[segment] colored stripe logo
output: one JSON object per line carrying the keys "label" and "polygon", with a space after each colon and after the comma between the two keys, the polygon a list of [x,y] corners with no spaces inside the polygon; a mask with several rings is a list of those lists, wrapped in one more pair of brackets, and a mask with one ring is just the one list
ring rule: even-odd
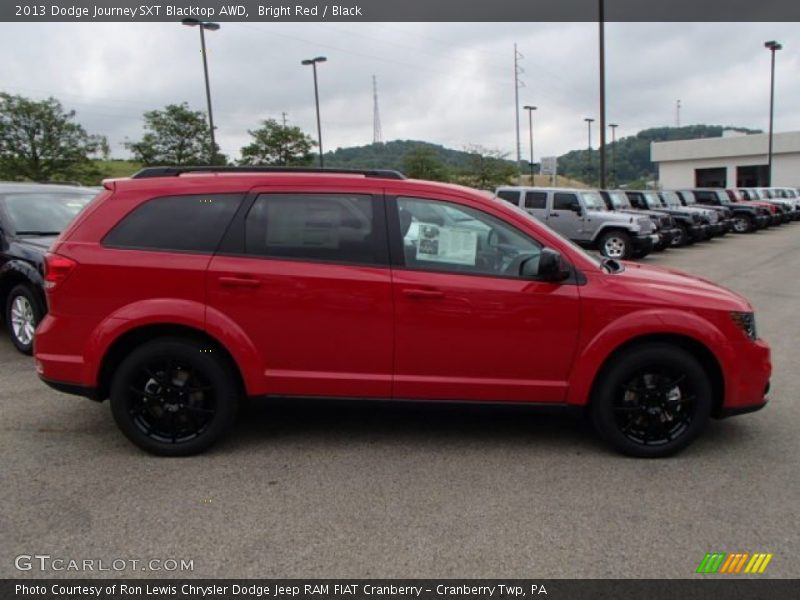
{"label": "colored stripe logo", "polygon": [[708,574],[738,574],[742,573],[749,574],[762,574],[766,569],[773,556],[773,553],[755,553],[751,554],[746,552],[730,553],[714,552],[716,553],[706,553],[703,559],[697,569],[695,573]]}

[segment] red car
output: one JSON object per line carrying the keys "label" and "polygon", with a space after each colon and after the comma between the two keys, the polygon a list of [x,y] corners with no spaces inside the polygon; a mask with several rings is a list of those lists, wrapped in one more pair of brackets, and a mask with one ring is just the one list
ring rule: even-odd
{"label": "red car", "polygon": [[128,179],[107,181],[102,192],[58,239],[45,262],[49,312],[36,331],[35,354],[38,375],[53,388],[110,402],[115,421],[131,441],[154,454],[183,455],[205,450],[231,427],[241,397],[330,397],[514,403],[589,410],[599,433],[618,450],[634,456],[659,457],[684,449],[703,429],[711,418],[753,411],[765,406],[771,371],[769,347],[756,335],[753,309],[746,299],[710,282],[669,270],[592,257],[515,207],[468,188],[407,179],[395,172],[201,168],[150,168]]}

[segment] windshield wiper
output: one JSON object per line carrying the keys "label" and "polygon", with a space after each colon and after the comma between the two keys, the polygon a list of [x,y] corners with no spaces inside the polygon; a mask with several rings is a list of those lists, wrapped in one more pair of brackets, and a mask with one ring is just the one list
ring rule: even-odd
{"label": "windshield wiper", "polygon": [[61,231],[44,231],[24,230],[16,231],[16,235],[21,236],[29,235],[36,236],[55,236],[60,235]]}

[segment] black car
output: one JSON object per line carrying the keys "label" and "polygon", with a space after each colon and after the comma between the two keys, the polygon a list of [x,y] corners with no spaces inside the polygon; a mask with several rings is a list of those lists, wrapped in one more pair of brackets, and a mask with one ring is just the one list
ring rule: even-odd
{"label": "black car", "polygon": [[681,246],[707,239],[709,235],[709,226],[699,212],[666,206],[657,192],[651,191],[626,190],[626,194],[632,206],[640,209],[651,210],[672,216],[678,232],[671,243],[675,246]]}
{"label": "black car", "polygon": [[732,230],[738,233],[746,233],[769,226],[770,220],[770,215],[768,210],[761,207],[742,205],[731,202],[726,192],[720,189],[698,188],[690,190],[680,190],[678,193],[683,203],[687,206],[701,205],[718,210],[722,214],[726,210],[730,215]]}
{"label": "black car", "polygon": [[674,220],[670,215],[651,210],[633,207],[624,191],[620,190],[599,190],[599,192],[609,210],[625,213],[636,214],[645,214],[652,220],[655,226],[658,238],[658,242],[653,246],[656,251],[661,251],[672,245],[674,241],[680,237],[681,233],[677,227]]}
{"label": "black car", "polygon": [[19,351],[30,354],[32,350],[34,330],[46,312],[46,303],[43,288],[43,270],[44,256],[50,246],[82,208],[97,194],[97,190],[77,186],[25,183],[0,183],[0,305],[4,322],[11,340]]}

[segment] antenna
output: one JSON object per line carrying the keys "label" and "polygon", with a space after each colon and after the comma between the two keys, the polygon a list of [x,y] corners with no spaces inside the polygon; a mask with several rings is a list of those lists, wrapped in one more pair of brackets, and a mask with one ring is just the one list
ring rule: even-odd
{"label": "antenna", "polygon": [[380,119],[378,97],[376,76],[372,75],[373,87],[373,99],[374,103],[373,112],[373,143],[376,144],[383,143],[383,139]]}

